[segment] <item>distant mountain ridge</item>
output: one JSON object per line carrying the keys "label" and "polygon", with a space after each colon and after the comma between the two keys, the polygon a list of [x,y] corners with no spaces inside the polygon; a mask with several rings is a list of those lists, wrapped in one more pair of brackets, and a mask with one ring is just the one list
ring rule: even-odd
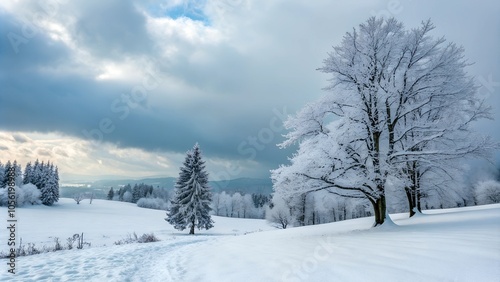
{"label": "distant mountain ridge", "polygon": [[[219,193],[223,191],[230,194],[237,192],[244,194],[250,194],[255,193],[268,195],[272,193],[272,183],[271,179],[261,178],[238,178],[236,179],[217,181],[209,181],[209,185],[214,193]],[[168,189],[173,189],[175,184],[176,178],[172,177],[160,177],[158,178],[130,179],[110,180],[99,180],[88,183],[88,188],[108,190],[112,187],[116,190],[127,184],[131,184],[132,186],[136,183],[142,183],[156,187],[162,187]]]}

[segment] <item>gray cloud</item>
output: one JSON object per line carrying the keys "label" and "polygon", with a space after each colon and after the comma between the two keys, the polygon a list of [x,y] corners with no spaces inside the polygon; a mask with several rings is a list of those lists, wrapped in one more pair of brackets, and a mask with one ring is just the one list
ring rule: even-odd
{"label": "gray cloud", "polygon": [[107,58],[115,58],[126,55],[142,54],[151,52],[154,43],[149,37],[146,27],[146,20],[143,14],[140,13],[131,1],[111,0],[113,1],[80,1],[68,3],[70,12],[75,15],[76,21],[72,27],[72,31],[75,35],[78,43],[86,47],[95,56]]}
{"label": "gray cloud", "polygon": [[[373,14],[391,13],[387,2],[335,3],[331,1],[299,2],[273,2],[260,7],[253,7],[245,1],[228,9],[222,18],[208,12],[213,28],[222,30],[221,39],[213,44],[187,40],[181,33],[160,38],[152,35],[148,29],[144,6],[140,2],[116,1],[78,1],[61,4],[55,13],[46,15],[50,19],[64,25],[71,36],[74,47],[54,38],[44,29],[19,46],[17,53],[6,35],[12,32],[23,36],[21,13],[35,13],[40,10],[35,1],[28,1],[14,13],[0,8],[0,86],[0,129],[14,131],[60,132],[66,135],[112,143],[124,148],[139,148],[153,152],[184,152],[198,141],[208,157],[235,160],[255,160],[260,168],[246,173],[266,175],[268,170],[284,162],[294,149],[278,150],[274,144],[281,142],[283,131],[276,130],[281,121],[277,122],[273,108],[291,115],[307,102],[315,99],[324,93],[320,89],[326,85],[326,76],[316,71],[332,47],[339,43],[344,34]],[[468,57],[477,63],[471,69],[471,73],[500,82],[499,58],[500,40],[499,4],[494,1],[485,2],[479,5],[463,2],[451,5],[429,1],[419,2],[403,2],[394,15],[405,22],[408,27],[416,26],[421,20],[432,18],[436,25],[436,36],[444,35],[450,40],[465,46]],[[96,80],[104,66],[110,62],[119,64],[131,60],[138,73],[143,72],[141,58],[153,58],[161,74],[161,85],[147,93],[147,98],[134,108],[125,105],[120,95],[129,95],[138,84],[138,79]],[[500,140],[498,125],[500,111],[495,110],[497,121],[481,123],[478,128]],[[500,110],[500,87],[484,90],[490,104]],[[98,127],[103,120],[110,121],[113,128],[108,134]],[[173,55],[164,55],[167,48],[175,48]]]}

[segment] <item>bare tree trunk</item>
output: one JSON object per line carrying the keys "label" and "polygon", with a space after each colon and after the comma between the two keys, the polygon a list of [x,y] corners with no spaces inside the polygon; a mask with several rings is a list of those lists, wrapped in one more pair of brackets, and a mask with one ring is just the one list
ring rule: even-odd
{"label": "bare tree trunk", "polygon": [[416,195],[416,199],[417,203],[416,205],[417,209],[421,214],[422,210],[421,205],[421,200],[422,196],[420,188],[420,180],[421,174],[419,173],[417,173],[415,181]]}
{"label": "bare tree trunk", "polygon": [[195,220],[193,219],[191,223],[190,231],[189,234],[195,234],[194,231],[195,224]]}
{"label": "bare tree trunk", "polygon": [[386,203],[385,196],[381,196],[380,198],[375,200],[371,199],[369,199],[374,209],[375,221],[373,227],[381,225],[385,222],[386,214]]}
{"label": "bare tree trunk", "polygon": [[405,190],[406,195],[407,197],[409,208],[409,217],[412,217],[415,213],[413,209],[414,207],[412,197],[412,192],[410,187],[406,187]]}

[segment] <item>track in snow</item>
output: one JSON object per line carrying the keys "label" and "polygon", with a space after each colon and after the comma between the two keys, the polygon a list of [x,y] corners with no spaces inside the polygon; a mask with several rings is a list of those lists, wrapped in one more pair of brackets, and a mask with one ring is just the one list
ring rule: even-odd
{"label": "track in snow", "polygon": [[0,274],[0,281],[123,281],[181,281],[186,271],[184,259],[181,255],[186,248],[194,248],[197,244],[216,238],[212,236],[180,236],[169,240],[155,243],[135,244],[79,250],[72,250],[55,252],[17,258],[17,266],[18,272],[14,275],[5,276],[5,272]]}

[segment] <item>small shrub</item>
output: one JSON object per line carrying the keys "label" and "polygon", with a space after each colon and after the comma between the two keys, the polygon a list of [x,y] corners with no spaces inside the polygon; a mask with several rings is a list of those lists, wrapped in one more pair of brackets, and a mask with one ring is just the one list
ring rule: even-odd
{"label": "small shrub", "polygon": [[[21,237],[19,245],[16,249],[16,257],[26,256],[44,253],[53,252],[64,250],[70,250],[74,248],[74,243],[76,242],[76,249],[82,249],[86,246],[90,247],[92,245],[88,242],[85,242],[83,238],[83,233],[80,234],[76,234],[71,237],[67,238],[67,245],[66,247],[61,244],[58,237],[54,238],[54,246],[44,246],[39,248],[33,243],[23,244]],[[8,258],[9,254],[4,252],[0,252],[0,258]]]}
{"label": "small shrub", "polygon": [[85,197],[86,196],[82,193],[78,193],[78,194],[73,195],[73,199],[75,200],[77,204],[81,204],[80,203]]}
{"label": "small shrub", "polygon": [[138,243],[145,243],[156,242],[161,241],[152,233],[148,234],[144,234],[138,239]]}
{"label": "small shrub", "polygon": [[83,249],[85,245],[86,246],[91,246],[91,244],[87,242],[84,242],[84,237],[82,232],[80,236],[80,234],[75,234],[71,237],[67,238],[67,245],[69,250],[73,249],[73,245],[75,242],[77,243],[76,248],[79,249]]}
{"label": "small shrub", "polygon": [[60,238],[56,237],[54,239],[55,242],[54,251],[58,251],[63,250],[63,246],[60,244],[59,239]]}
{"label": "small shrub", "polygon": [[140,198],[137,202],[137,206],[139,207],[153,209],[162,210],[166,210],[168,206],[168,204],[164,199],[158,198]]}
{"label": "small shrub", "polygon": [[147,234],[146,233],[140,236],[139,238],[135,232],[132,234],[128,234],[127,237],[121,240],[114,242],[115,245],[121,245],[135,243],[145,243],[156,242],[160,241],[153,233]]}

